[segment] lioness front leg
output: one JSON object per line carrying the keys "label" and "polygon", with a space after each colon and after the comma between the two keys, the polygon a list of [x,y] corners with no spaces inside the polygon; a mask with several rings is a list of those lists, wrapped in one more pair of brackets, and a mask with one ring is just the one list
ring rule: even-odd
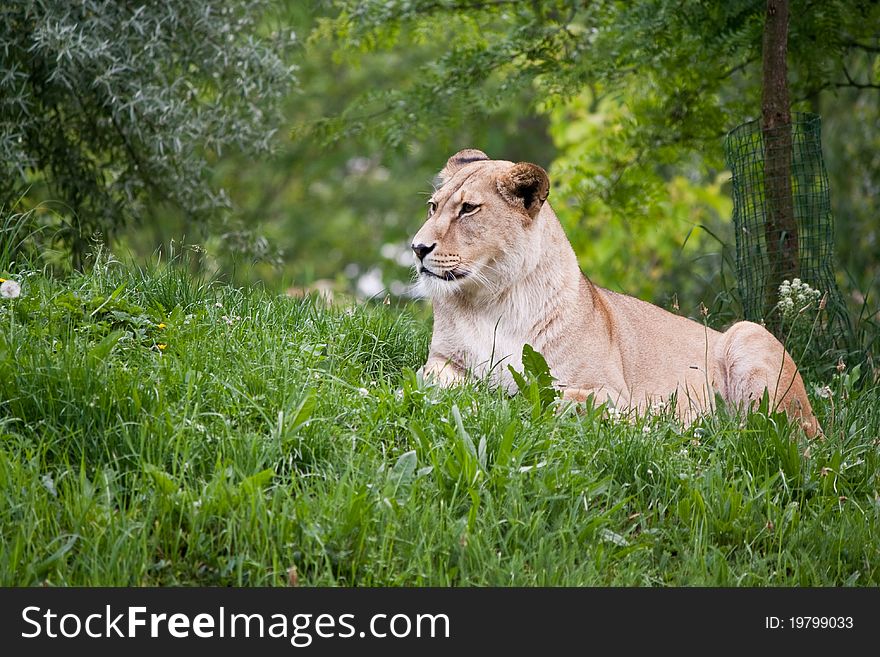
{"label": "lioness front leg", "polygon": [[424,366],[418,371],[425,380],[431,380],[444,387],[448,387],[456,385],[465,381],[466,377],[466,372],[460,367],[454,363],[449,359],[434,355],[430,355]]}

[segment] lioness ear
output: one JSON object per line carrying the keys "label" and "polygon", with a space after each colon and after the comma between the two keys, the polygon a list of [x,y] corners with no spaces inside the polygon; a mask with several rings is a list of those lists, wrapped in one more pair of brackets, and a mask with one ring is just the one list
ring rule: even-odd
{"label": "lioness ear", "polygon": [[545,170],[537,165],[525,162],[521,162],[514,165],[505,173],[500,176],[497,181],[497,186],[500,193],[509,203],[524,209],[532,220],[536,217],[549,193],[549,178]]}
{"label": "lioness ear", "polygon": [[488,160],[490,159],[485,153],[480,150],[474,149],[464,149],[449,158],[445,167],[438,175],[438,185],[442,185],[447,181],[458,171],[467,164],[478,161]]}

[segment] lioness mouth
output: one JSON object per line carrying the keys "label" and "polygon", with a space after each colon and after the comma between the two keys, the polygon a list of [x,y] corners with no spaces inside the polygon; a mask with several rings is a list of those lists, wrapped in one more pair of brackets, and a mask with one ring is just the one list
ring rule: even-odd
{"label": "lioness mouth", "polygon": [[443,280],[450,281],[468,276],[467,272],[456,272],[451,270],[438,274],[422,266],[420,272]]}

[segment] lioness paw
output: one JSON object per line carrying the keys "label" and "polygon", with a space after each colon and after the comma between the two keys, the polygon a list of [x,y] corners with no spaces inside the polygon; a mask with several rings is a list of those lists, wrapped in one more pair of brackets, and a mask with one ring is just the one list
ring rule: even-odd
{"label": "lioness paw", "polygon": [[443,387],[450,387],[464,382],[466,377],[460,372],[456,366],[448,362],[438,361],[428,361],[424,366],[417,371],[417,375],[424,381],[434,383]]}

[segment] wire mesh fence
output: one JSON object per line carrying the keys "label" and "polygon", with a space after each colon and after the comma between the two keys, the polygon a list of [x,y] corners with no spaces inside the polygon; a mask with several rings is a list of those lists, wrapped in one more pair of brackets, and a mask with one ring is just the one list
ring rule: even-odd
{"label": "wire mesh fence", "polygon": [[[834,276],[834,228],[831,210],[828,177],[821,152],[821,118],[814,114],[794,113],[791,125],[764,131],[759,120],[742,124],[729,133],[724,142],[725,157],[732,174],[738,286],[746,319],[763,323],[783,341],[796,360],[805,356],[821,370],[850,350],[852,331],[848,313]],[[802,295],[803,283],[820,292],[818,296]],[[780,299],[780,287],[787,282]]]}

